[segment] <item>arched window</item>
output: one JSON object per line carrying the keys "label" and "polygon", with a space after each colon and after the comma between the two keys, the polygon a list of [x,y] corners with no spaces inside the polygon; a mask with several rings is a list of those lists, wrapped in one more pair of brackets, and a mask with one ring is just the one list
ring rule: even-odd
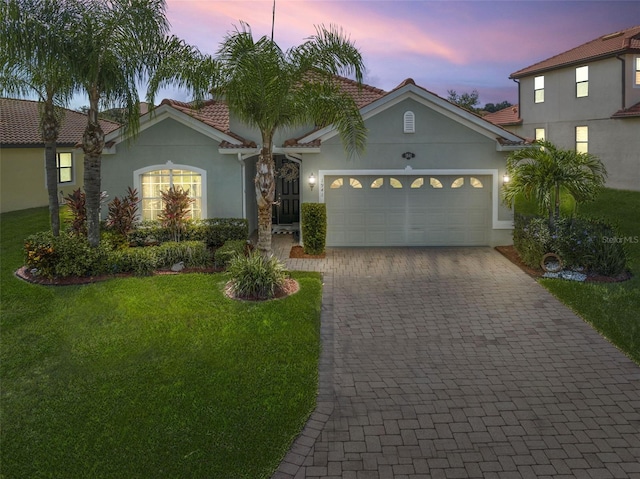
{"label": "arched window", "polygon": [[376,189],[382,187],[384,183],[384,178],[381,177],[376,179],[371,183],[371,187],[372,189]]}
{"label": "arched window", "polygon": [[140,212],[143,220],[156,220],[163,209],[163,204],[160,192],[165,191],[172,187],[181,188],[189,193],[189,197],[193,199],[188,218],[197,219],[203,218],[203,178],[206,174],[204,170],[196,169],[192,170],[188,167],[173,165],[161,165],[156,169],[152,167],[136,171],[137,180],[133,183],[138,183],[141,200]]}
{"label": "arched window", "polygon": [[338,189],[342,187],[343,185],[343,178],[338,178],[331,183],[330,188],[331,189]]}
{"label": "arched window", "polygon": [[360,189],[362,188],[362,185],[360,181],[354,178],[350,178],[349,182],[351,187],[353,188]]}
{"label": "arched window", "polygon": [[400,180],[397,179],[392,177],[389,181],[392,188],[396,188],[400,189],[404,187],[403,186]]}
{"label": "arched window", "polygon": [[416,178],[411,184],[410,188],[414,189],[418,189],[421,188],[424,184],[424,178]]}
{"label": "arched window", "polygon": [[443,185],[440,180],[437,179],[432,177],[431,179],[430,177],[430,185],[432,188],[436,188],[438,189],[443,188]]}
{"label": "arched window", "polygon": [[470,177],[470,183],[473,188],[483,188],[483,186],[482,182],[478,179],[474,177]]}
{"label": "arched window", "polygon": [[462,177],[460,177],[453,181],[452,185],[451,183],[451,188],[459,188],[463,186],[464,184],[464,178]]}

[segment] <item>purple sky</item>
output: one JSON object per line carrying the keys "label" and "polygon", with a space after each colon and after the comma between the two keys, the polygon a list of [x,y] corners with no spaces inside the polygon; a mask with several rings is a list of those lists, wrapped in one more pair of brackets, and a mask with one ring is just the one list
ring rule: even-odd
{"label": "purple sky", "polygon": [[[421,86],[444,97],[450,89],[462,92],[479,91],[481,104],[504,101],[517,102],[517,85],[507,77],[513,72],[603,35],[640,24],[640,1],[508,1],[358,0],[276,0],[275,31],[274,39],[283,49],[300,44],[315,31],[315,25],[336,25],[342,27],[362,52],[367,70],[366,83],[389,91],[410,76]],[[232,0],[167,0],[167,14],[172,26],[172,33],[208,53],[214,54],[225,35],[242,21],[250,24],[255,38],[271,34],[273,0],[246,1]],[[182,92],[167,90],[162,95],[184,100],[188,98]]]}

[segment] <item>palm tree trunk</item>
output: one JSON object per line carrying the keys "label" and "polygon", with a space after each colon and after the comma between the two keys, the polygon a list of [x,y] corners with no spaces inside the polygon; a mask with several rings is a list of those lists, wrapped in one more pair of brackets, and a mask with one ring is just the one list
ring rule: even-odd
{"label": "palm tree trunk", "polygon": [[265,257],[271,255],[272,208],[275,196],[275,167],[272,152],[271,135],[265,138],[263,136],[263,144],[256,167],[256,173],[255,182],[258,213],[258,242],[257,247],[260,253]]}
{"label": "palm tree trunk", "polygon": [[88,115],[88,123],[83,136],[84,164],[84,186],[86,198],[87,233],[89,244],[93,247],[98,247],[100,240],[100,221],[99,214],[100,210],[101,184],[101,161],[102,151],[104,147],[104,133],[100,126],[98,119],[98,110],[99,96],[94,90],[90,96],[90,103]]}
{"label": "palm tree trunk", "polygon": [[41,119],[41,130],[43,139],[45,146],[45,157],[46,179],[48,194],[48,200],[51,229],[54,236],[59,236],[60,227],[59,206],[57,187],[58,185],[57,164],[56,159],[57,153],[56,146],[59,130],[59,122],[56,117],[52,100],[48,99],[44,104],[44,113]]}

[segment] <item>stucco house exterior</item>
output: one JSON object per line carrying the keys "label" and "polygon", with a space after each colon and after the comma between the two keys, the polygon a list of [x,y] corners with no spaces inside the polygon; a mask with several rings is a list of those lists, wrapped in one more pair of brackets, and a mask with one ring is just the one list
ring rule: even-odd
{"label": "stucco house exterior", "polygon": [[[328,215],[327,246],[495,245],[511,243],[512,212],[501,204],[499,196],[507,154],[523,145],[522,138],[443,99],[407,79],[390,93],[364,84],[360,90],[352,80],[338,78],[342,88],[352,94],[361,110],[368,132],[366,152],[358,158],[347,159],[339,136],[334,126],[318,129],[311,126],[281,133],[274,141],[275,160],[279,167],[288,163],[298,164],[299,176],[294,180],[279,179],[276,192],[278,203],[273,212],[274,228],[298,228],[301,202],[326,202]],[[256,159],[259,153],[260,134],[233,118],[223,101],[209,100],[199,111],[184,103],[165,99],[157,108],[142,117],[139,135],[131,141],[120,129],[107,135],[102,167],[102,187],[111,197],[123,195],[128,186],[136,187],[142,199],[142,218],[154,219],[161,207],[159,190],[173,185],[188,189],[195,200],[192,216],[197,218],[230,217],[248,218],[251,231],[258,227],[254,183]]]}
{"label": "stucco house exterior", "polygon": [[607,187],[621,189],[640,190],[640,25],[620,31],[608,34],[515,72],[509,76],[519,84],[519,100],[514,116],[512,107],[485,118],[525,138],[536,139],[546,139],[563,148],[574,148],[579,151],[587,151],[599,157],[608,169]]}
{"label": "stucco house exterior", "polygon": [[[39,129],[40,107],[37,101],[4,98],[0,98],[0,212],[5,212],[49,205],[46,182],[45,159],[45,150]],[[83,151],[74,147],[81,141],[87,122],[86,114],[66,109],[59,135],[57,146],[58,186],[60,198],[65,197],[74,190],[83,186]],[[119,128],[119,124],[101,119],[101,126],[106,133]]]}

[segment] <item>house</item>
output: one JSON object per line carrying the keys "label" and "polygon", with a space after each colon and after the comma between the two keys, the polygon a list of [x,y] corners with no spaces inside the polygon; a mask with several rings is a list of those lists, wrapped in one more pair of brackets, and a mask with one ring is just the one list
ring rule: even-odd
{"label": "house", "polygon": [[572,49],[512,73],[509,77],[519,83],[519,123],[514,123],[507,113],[504,118],[488,117],[487,119],[525,138],[546,139],[563,148],[574,148],[578,151],[588,152],[600,158],[606,166],[608,173],[607,186],[620,189],[640,190],[640,25],[602,36]]}
{"label": "house", "polygon": [[[360,90],[354,81],[338,77],[341,87],[354,96],[368,129],[367,151],[356,159],[347,159],[338,133],[333,126],[318,129],[311,126],[281,133],[274,141],[276,166],[297,165],[298,178],[290,181],[279,178],[273,215],[275,228],[297,229],[301,202],[319,202],[327,204],[328,220],[327,246],[494,245],[511,242],[512,212],[501,204],[499,195],[507,154],[523,145],[522,138],[451,103],[407,79],[389,93],[365,84]],[[191,215],[196,218],[239,217],[248,219],[251,231],[258,226],[254,182],[256,161],[259,151],[260,133],[234,119],[223,101],[210,100],[198,111],[188,104],[165,99],[161,105],[142,117],[139,134],[132,142],[120,129],[107,135],[102,167],[102,185],[111,197],[123,195],[128,186],[136,187],[142,199],[141,214],[144,219],[154,219],[162,208],[159,190],[174,185],[188,190],[195,201]]]}
{"label": "house", "polygon": [[[36,101],[0,98],[0,212],[5,212],[49,205],[46,181],[44,144],[39,130],[40,112],[40,104]],[[58,183],[60,196],[64,197],[83,185],[83,152],[74,147],[80,142],[87,123],[87,115],[71,110],[66,110],[59,134],[57,150]],[[106,134],[120,127],[117,123],[101,120],[101,125]]]}

